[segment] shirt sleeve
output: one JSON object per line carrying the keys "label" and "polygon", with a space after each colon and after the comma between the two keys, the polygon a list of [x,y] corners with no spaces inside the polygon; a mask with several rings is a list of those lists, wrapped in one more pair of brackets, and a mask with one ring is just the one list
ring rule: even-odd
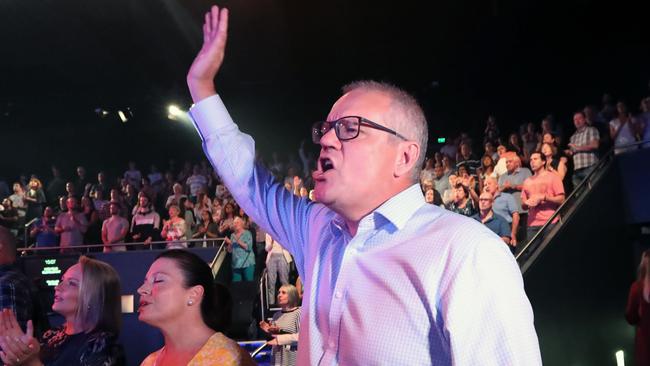
{"label": "shirt sleeve", "polygon": [[214,95],[197,103],[190,111],[195,126],[202,140],[204,150],[212,164],[239,205],[267,232],[276,240],[286,245],[287,249],[302,262],[303,254],[303,243],[306,243],[310,214],[314,207],[325,207],[294,195],[277,182],[267,170],[254,163],[255,149],[253,138],[241,132],[228,113],[219,96]]}

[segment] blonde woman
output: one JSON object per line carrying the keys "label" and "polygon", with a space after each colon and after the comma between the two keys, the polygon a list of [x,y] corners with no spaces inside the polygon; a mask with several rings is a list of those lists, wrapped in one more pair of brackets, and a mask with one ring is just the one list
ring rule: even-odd
{"label": "blonde woman", "polygon": [[630,288],[627,306],[625,315],[629,324],[636,326],[635,345],[635,351],[636,365],[642,366],[646,366],[650,365],[650,272],[650,250],[645,250],[642,255],[641,262],[639,266],[637,279]]}
{"label": "blonde woman", "polygon": [[278,366],[292,366],[296,364],[296,360],[300,325],[300,316],[301,312],[299,307],[300,297],[297,288],[292,285],[284,285],[280,287],[277,297],[277,302],[282,309],[273,315],[271,322],[261,321],[259,325],[262,330],[269,334],[273,339],[267,342],[272,347],[272,354],[271,365]]}
{"label": "blonde woman", "polygon": [[121,325],[121,296],[119,276],[109,264],[82,256],[77,264],[70,267],[65,273],[56,288],[52,310],[65,317],[65,322],[61,327],[45,332],[40,342],[33,337],[33,327],[30,320],[25,333],[21,331],[12,312],[3,310],[0,325],[0,357],[6,365],[66,365],[74,366],[99,365],[108,366],[125,364],[122,347],[116,344]]}

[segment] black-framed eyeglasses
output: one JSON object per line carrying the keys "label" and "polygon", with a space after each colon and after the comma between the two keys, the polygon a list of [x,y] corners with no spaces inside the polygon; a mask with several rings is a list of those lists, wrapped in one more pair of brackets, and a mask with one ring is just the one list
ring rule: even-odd
{"label": "black-framed eyeglasses", "polygon": [[314,143],[319,144],[322,137],[333,128],[338,139],[342,141],[352,140],[358,136],[362,125],[389,133],[398,137],[404,140],[408,140],[407,138],[395,131],[379,124],[359,116],[346,116],[333,121],[326,121],[316,122],[312,127],[312,139]]}

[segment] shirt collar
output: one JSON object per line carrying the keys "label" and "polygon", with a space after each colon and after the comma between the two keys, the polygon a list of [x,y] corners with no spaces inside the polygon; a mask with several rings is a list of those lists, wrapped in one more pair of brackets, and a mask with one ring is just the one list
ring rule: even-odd
{"label": "shirt collar", "polygon": [[[372,220],[375,224],[384,220],[377,220],[377,215],[391,223],[399,230],[403,229],[407,222],[419,208],[426,204],[419,184],[416,183],[387,200],[375,210],[361,220],[360,227],[364,221]],[[339,231],[348,233],[345,221],[338,213],[333,219],[332,223]]]}
{"label": "shirt collar", "polygon": [[391,223],[398,229],[403,229],[407,222],[419,208],[426,204],[419,184],[413,184],[413,185],[389,199],[376,209],[374,213],[382,216]]}

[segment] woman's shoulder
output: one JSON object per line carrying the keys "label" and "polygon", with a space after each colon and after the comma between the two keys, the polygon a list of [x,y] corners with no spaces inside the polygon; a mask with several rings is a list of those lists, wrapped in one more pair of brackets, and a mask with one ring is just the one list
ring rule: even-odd
{"label": "woman's shoulder", "polygon": [[156,364],[156,361],[162,349],[162,348],[150,354],[144,359],[140,365],[141,366],[152,366]]}
{"label": "woman's shoulder", "polygon": [[254,364],[249,354],[240,347],[236,342],[219,332],[215,332],[209,339],[199,352],[191,361],[187,366],[220,365],[252,365]]}

